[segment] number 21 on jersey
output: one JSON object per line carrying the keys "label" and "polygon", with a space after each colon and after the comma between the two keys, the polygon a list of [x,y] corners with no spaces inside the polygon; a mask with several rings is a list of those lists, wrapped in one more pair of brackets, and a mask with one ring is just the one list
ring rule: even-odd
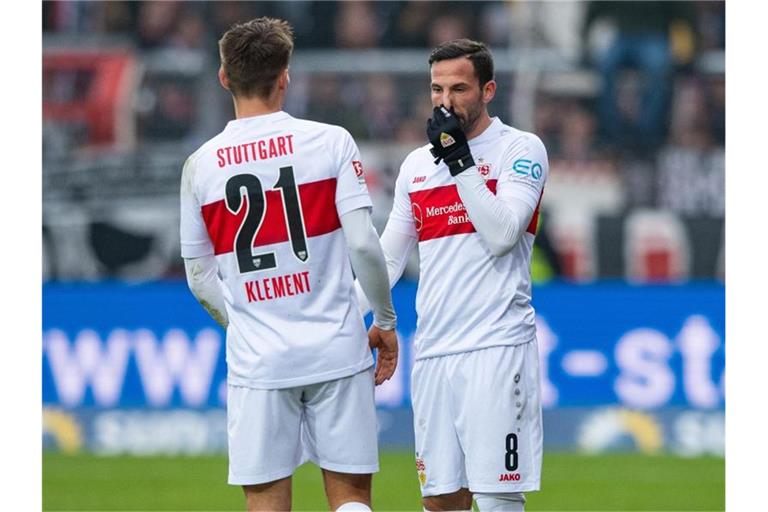
{"label": "number 21 on jersey", "polygon": [[[233,248],[236,255],[240,273],[268,270],[277,267],[275,252],[253,254],[253,245],[266,213],[266,196],[260,178],[251,174],[238,174],[230,178],[226,183],[225,200],[228,210],[233,214],[237,214],[242,208],[246,208],[246,213],[236,235]],[[289,237],[294,255],[300,262],[307,262],[309,255],[303,218],[299,196],[292,166],[280,167],[279,177],[273,188],[281,190]]]}

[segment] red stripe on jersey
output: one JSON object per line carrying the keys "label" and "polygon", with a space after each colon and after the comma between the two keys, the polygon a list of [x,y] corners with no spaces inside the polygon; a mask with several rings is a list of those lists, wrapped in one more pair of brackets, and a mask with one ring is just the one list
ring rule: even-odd
{"label": "red stripe on jersey", "polygon": [[540,207],[543,195],[543,189],[534,212],[530,222],[526,230],[529,233],[536,236],[538,223]]}
{"label": "red stripe on jersey", "polygon": [[[412,211],[420,242],[454,235],[472,233],[476,231],[468,216],[455,184],[444,186],[409,193],[412,206]],[[492,193],[496,193],[497,180],[488,180],[486,184]]]}
{"label": "red stripe on jersey", "polygon": [[[336,178],[327,179],[298,185],[298,190],[307,238],[333,232],[341,227],[335,204]],[[213,243],[215,255],[225,254],[233,251],[235,238],[245,216],[246,208],[244,203],[236,214],[229,211],[223,199],[202,206],[201,211],[209,236]],[[266,210],[261,225],[257,231],[253,247],[285,242],[289,240],[282,194],[279,190],[269,190],[265,192]]]}

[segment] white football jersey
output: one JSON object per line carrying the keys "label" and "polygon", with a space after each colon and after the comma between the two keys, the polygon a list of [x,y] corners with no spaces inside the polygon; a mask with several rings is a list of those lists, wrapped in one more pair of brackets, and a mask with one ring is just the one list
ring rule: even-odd
{"label": "white football jersey", "polygon": [[530,261],[536,230],[540,202],[548,172],[548,161],[544,145],[537,136],[505,125],[496,117],[483,133],[468,142],[479,173],[486,179],[488,188],[501,199],[514,197],[524,201],[533,209],[534,215],[526,231],[511,251],[503,257],[494,257],[474,227],[460,198],[455,181],[444,162],[436,165],[427,145],[412,151],[403,163],[396,184],[394,201],[387,228],[418,238],[420,272],[416,303],[418,322],[414,341],[417,359],[469,351],[492,346],[522,344],[535,338],[534,310],[531,305]]}
{"label": "white football jersey", "polygon": [[181,254],[186,259],[215,254],[229,318],[227,341],[228,384],[255,388],[274,389],[311,384],[349,376],[373,365],[364,325],[353,289],[353,274],[339,217],[352,210],[372,206],[365,183],[358,149],[350,134],[340,127],[295,118],[284,112],[232,120],[221,133],[207,142],[186,161],[181,188]]}

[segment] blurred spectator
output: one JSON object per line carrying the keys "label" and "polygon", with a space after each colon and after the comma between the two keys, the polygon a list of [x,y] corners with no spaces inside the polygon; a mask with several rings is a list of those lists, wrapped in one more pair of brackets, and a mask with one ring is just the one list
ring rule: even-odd
{"label": "blurred spectator", "polygon": [[[597,56],[597,63],[602,79],[602,89],[600,97],[600,110],[602,127],[608,140],[643,151],[656,146],[664,140],[666,119],[665,114],[670,97],[673,66],[673,57],[670,33],[684,23],[689,27],[693,25],[690,7],[684,2],[649,1],[640,2],[597,1],[589,4],[582,32],[585,42],[594,23],[600,20],[607,20],[613,23],[615,30],[613,40],[607,48]],[[617,93],[623,68],[629,64],[639,70],[638,107],[636,119],[629,119],[617,108],[618,102]],[[678,48],[682,44],[676,38]]]}
{"label": "blurred spectator", "polygon": [[207,6],[210,11],[210,15],[207,22],[211,24],[211,29],[217,40],[227,30],[235,23],[241,23],[259,15],[256,9],[258,2],[247,2],[226,0],[224,1],[208,2]]}
{"label": "blurred spectator", "polygon": [[321,75],[315,75],[309,88],[309,98],[306,115],[310,118],[323,122],[340,125],[347,129],[356,138],[365,138],[367,133],[367,121],[363,119],[360,109],[362,98],[356,99],[353,94],[346,94],[346,92],[354,90],[359,85],[353,80],[342,81],[342,77],[334,74],[325,74]]}
{"label": "blurred spectator", "polygon": [[560,102],[551,96],[546,94],[540,93],[536,98],[534,110],[533,132],[537,134],[546,144],[549,154],[553,154],[559,150],[559,134],[561,129],[560,116]]}
{"label": "blurred spectator", "polygon": [[103,33],[129,33],[133,32],[136,26],[140,4],[136,2],[99,2],[103,10],[101,20]]}
{"label": "blurred spectator", "polygon": [[708,121],[711,128],[712,137],[717,145],[725,146],[725,116],[726,110],[725,79],[724,75],[713,75],[707,79],[707,99],[709,107],[709,117]]}
{"label": "blurred spectator", "polygon": [[155,84],[147,84],[142,94],[143,98],[143,112],[140,118],[140,133],[143,138],[148,140],[161,141],[177,140],[191,133],[195,125],[196,107],[196,97],[193,90],[172,78],[158,80]]}
{"label": "blurred spectator", "polygon": [[577,103],[572,103],[565,112],[562,113],[562,132],[559,147],[559,156],[564,159],[584,161],[591,160],[597,157],[597,150],[595,137],[596,131],[596,120],[591,112]]}
{"label": "blurred spectator", "polygon": [[382,27],[378,20],[372,3],[363,1],[340,2],[334,25],[335,29],[337,46],[341,48],[372,48],[377,46]]}
{"label": "blurred spectator", "polygon": [[509,45],[510,41],[511,31],[512,31],[510,6],[504,2],[488,2],[482,10],[479,19],[481,37],[485,43],[492,47]]}
{"label": "blurred spectator", "polygon": [[658,206],[690,215],[724,216],[724,149],[716,138],[724,135],[724,126],[713,126],[713,120],[718,117],[712,111],[718,108],[717,94],[714,99],[708,94],[707,83],[703,78],[695,75],[679,78],[675,85],[675,100],[672,111],[669,142],[658,154],[657,163],[658,191]]}
{"label": "blurred spectator", "polygon": [[407,110],[407,117],[398,124],[396,135],[397,142],[410,145],[414,148],[426,143],[426,122],[432,115],[432,109],[431,102],[426,95],[421,94],[414,97],[413,101]]}
{"label": "blurred spectator", "polygon": [[170,40],[171,46],[182,49],[203,50],[207,47],[207,36],[205,24],[200,14],[195,10],[185,10],[181,15],[175,30]]}
{"label": "blurred spectator", "polygon": [[181,5],[177,2],[154,1],[141,2],[138,21],[138,29],[137,33],[139,47],[146,49],[155,49],[167,45],[178,17]]}
{"label": "blurred spectator", "polygon": [[375,140],[383,140],[390,139],[395,131],[398,120],[403,117],[399,103],[397,87],[392,76],[383,74],[375,74],[369,76],[366,81],[366,96],[363,106],[363,113],[367,126],[368,138]]}
{"label": "blurred spectator", "polygon": [[426,47],[428,43],[428,34],[426,29],[432,20],[435,11],[434,6],[431,2],[405,2],[396,19],[396,25],[392,42],[394,46],[403,47]]}
{"label": "blurred spectator", "polygon": [[93,32],[98,29],[100,15],[102,10],[99,2],[48,1],[42,3],[42,14],[43,30],[55,32],[78,34]]}
{"label": "blurred spectator", "polygon": [[670,143],[676,146],[701,149],[706,149],[712,145],[712,133],[709,123],[709,115],[705,93],[703,85],[697,77],[686,77],[677,80],[675,90],[675,100],[672,106],[669,139]]}
{"label": "blurred spectator", "polygon": [[471,18],[465,13],[461,12],[456,12],[452,10],[449,14],[444,14],[434,19],[429,30],[429,46],[434,48],[447,41],[462,38],[472,38],[470,27]]}
{"label": "blurred spectator", "polygon": [[725,2],[721,1],[714,2],[710,1],[698,1],[694,4],[696,11],[696,24],[697,44],[700,50],[725,50]]}

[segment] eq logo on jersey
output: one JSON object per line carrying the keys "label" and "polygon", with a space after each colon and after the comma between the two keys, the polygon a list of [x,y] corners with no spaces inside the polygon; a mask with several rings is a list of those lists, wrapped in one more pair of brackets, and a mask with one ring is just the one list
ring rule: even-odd
{"label": "eq logo on jersey", "polygon": [[512,166],[513,171],[518,175],[525,176],[529,176],[535,180],[539,180],[543,172],[543,167],[539,163],[526,159],[517,159]]}

